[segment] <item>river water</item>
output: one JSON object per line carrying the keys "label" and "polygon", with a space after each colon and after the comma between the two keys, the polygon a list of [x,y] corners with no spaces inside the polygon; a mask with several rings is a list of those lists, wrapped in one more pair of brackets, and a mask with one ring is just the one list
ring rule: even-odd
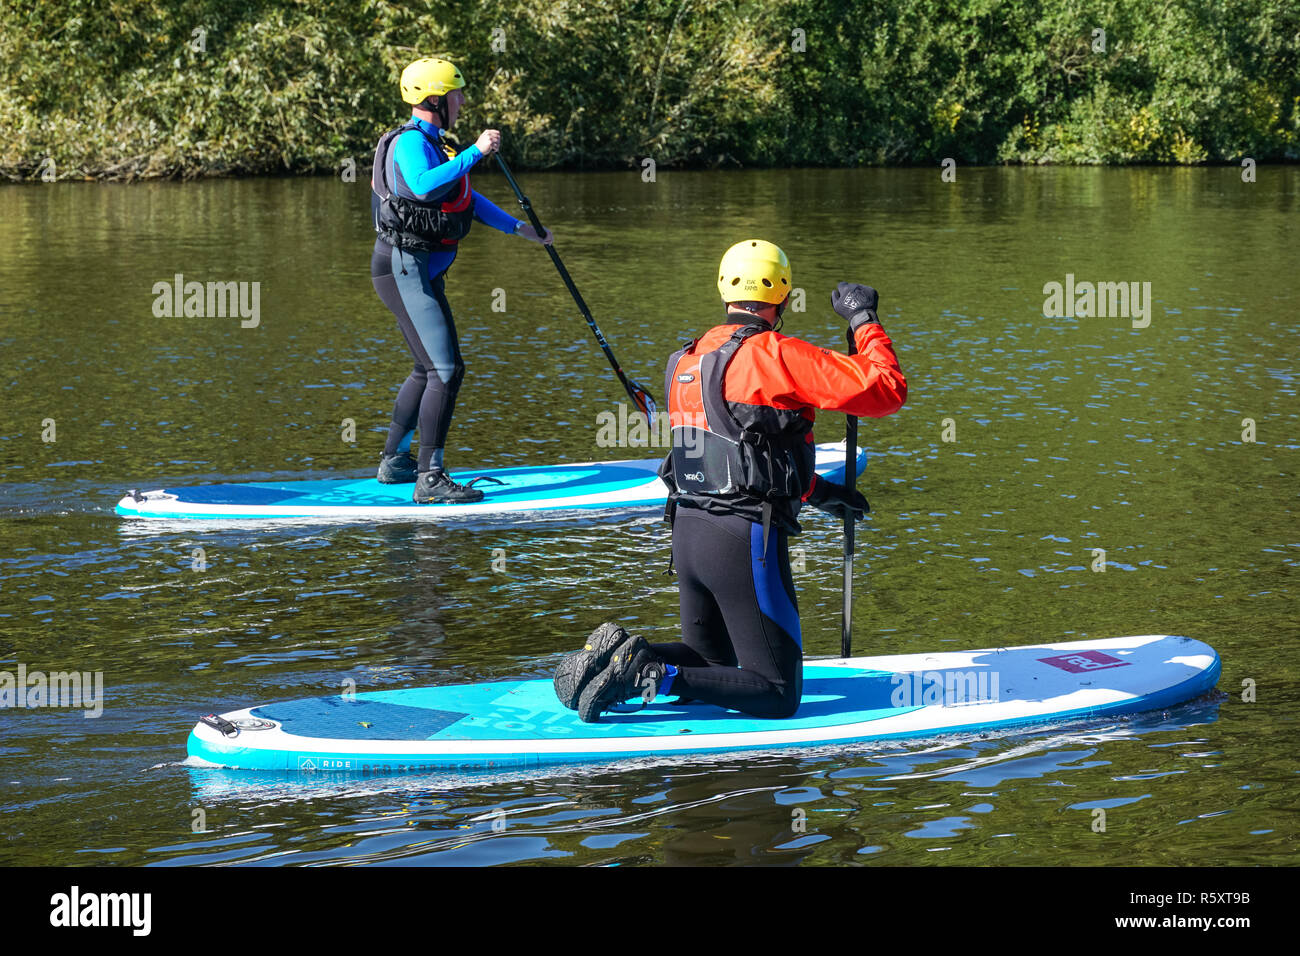
{"label": "river water", "polygon": [[[1181,633],[1213,643],[1224,660],[1218,693],[1166,712],[1002,735],[499,776],[273,779],[183,766],[186,733],[201,713],[338,691],[348,679],[369,690],[547,674],[597,623],[613,619],[654,641],[676,639],[667,529],[653,512],[518,522],[148,529],[114,516],[113,505],[127,488],[271,477],[361,476],[374,470],[395,391],[410,365],[398,331],[370,288],[367,186],[328,179],[0,187],[0,670],[103,672],[105,706],[97,720],[70,709],[0,710],[3,864],[652,863],[1277,864],[1296,860],[1298,492],[1300,169],[1263,167],[1252,184],[1235,169],[970,169],[946,184],[935,170],[729,172],[532,174],[522,180],[626,370],[659,393],[666,355],[719,318],[713,271],[724,248],[750,234],[775,240],[789,252],[805,309],[788,313],[785,331],[837,349],[845,343],[827,294],[841,278],[873,283],[911,389],[903,411],[860,427],[871,461],[860,483],[874,510],[860,533],[854,652],[901,653],[1148,633]],[[624,396],[540,248],[478,227],[447,282],[469,370],[448,445],[451,465],[512,465],[658,455],[597,446],[598,419]],[[832,519],[809,515],[796,577],[808,655],[838,653],[840,538]],[[1073,281],[1150,283],[1150,317],[1046,318],[1044,284]],[[257,317],[158,317],[154,287],[175,278],[258,283]],[[510,209],[503,178],[485,172],[475,186]],[[843,417],[821,416],[819,439],[842,438]]]}

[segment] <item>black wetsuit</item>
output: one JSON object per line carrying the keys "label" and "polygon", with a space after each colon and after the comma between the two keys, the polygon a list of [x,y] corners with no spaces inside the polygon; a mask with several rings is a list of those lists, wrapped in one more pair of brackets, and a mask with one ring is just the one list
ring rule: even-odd
{"label": "black wetsuit", "polygon": [[[815,407],[877,417],[893,413],[904,403],[907,389],[889,340],[878,324],[855,331],[857,354],[845,355],[770,331],[746,336],[727,365],[706,362],[705,356],[735,341],[742,325],[734,321],[715,328],[675,355],[666,369],[665,390],[676,442],[660,473],[674,493],[668,514],[673,522],[673,559],[679,575],[682,642],[653,646],[670,671],[659,690],[764,718],[784,718],[796,714],[802,693],[802,634],[788,554],[788,535],[799,533],[798,515],[804,499],[814,493],[812,428]],[[678,430],[686,437],[699,428],[700,408],[707,418],[723,406],[737,426],[772,435],[803,437],[808,456],[793,461],[805,494],[769,496],[770,509],[741,491],[724,493],[689,490],[724,473],[730,482],[745,474],[744,456],[721,467],[676,445]],[[756,451],[756,475],[775,475],[781,458],[769,453],[764,464]]]}
{"label": "black wetsuit", "polygon": [[679,580],[682,642],[652,646],[661,659],[678,669],[664,692],[702,700],[759,717],[780,718],[792,716],[799,706],[802,690],[802,648],[799,615],[789,561],[786,529],[773,526],[763,555],[763,526],[740,514],[714,514],[689,506],[678,506],[673,523],[673,559]]}

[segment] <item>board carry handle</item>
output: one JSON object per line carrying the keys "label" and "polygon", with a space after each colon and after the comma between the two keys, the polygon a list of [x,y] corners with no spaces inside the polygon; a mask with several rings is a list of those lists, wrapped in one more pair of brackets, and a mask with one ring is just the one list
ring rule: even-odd
{"label": "board carry handle", "polygon": [[212,713],[200,717],[200,722],[215,729],[224,736],[229,737],[239,736],[239,729],[233,722],[229,721],[218,715]]}

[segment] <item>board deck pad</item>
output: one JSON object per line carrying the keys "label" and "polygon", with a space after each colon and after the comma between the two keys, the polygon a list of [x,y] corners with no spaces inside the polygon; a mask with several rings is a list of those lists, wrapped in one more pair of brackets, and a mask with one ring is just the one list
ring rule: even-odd
{"label": "board deck pad", "polygon": [[[124,495],[115,508],[119,515],[136,518],[277,520],[297,518],[352,520],[376,518],[429,519],[515,512],[663,507],[668,490],[656,473],[663,458],[639,460],[452,471],[452,479],[463,483],[480,476],[496,479],[474,485],[485,493],[481,502],[417,504],[411,500],[414,483],[382,484],[374,478],[232,483],[161,489]],[[844,481],[844,443],[817,444],[817,473],[832,481]],[[857,469],[860,474],[866,465],[866,452],[857,450]]]}
{"label": "board deck pad", "polygon": [[793,718],[767,721],[699,702],[682,706],[669,697],[642,708],[638,701],[588,724],[558,703],[550,680],[503,681],[374,692],[261,705],[221,715],[236,728],[228,735],[201,721],[188,738],[190,764],[259,770],[381,773],[522,768],[635,758],[843,744],[948,734],[995,732],[1014,727],[1120,715],[1171,707],[1211,691],[1219,678],[1220,660],[1211,646],[1184,636],[1151,635],[957,652],[805,661],[803,701]]}

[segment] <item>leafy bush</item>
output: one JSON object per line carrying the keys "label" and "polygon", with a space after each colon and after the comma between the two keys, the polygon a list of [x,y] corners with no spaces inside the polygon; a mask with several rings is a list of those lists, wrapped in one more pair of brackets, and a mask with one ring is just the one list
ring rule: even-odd
{"label": "leafy bush", "polygon": [[439,54],[453,58],[467,75],[469,102],[459,133],[468,139],[489,123],[508,131],[506,154],[522,166],[618,167],[652,156],[659,165],[830,165],[959,162],[1096,163],[1292,160],[1300,156],[1300,7],[1291,0],[1180,0],[1157,7],[1142,0],[885,0],[867,6],[842,0],[497,0],[388,3],[375,0],[72,0],[58,5],[3,1],[0,47],[0,172],[11,178],[119,178],[319,172],[367,162],[377,136],[406,112],[395,87],[402,67],[417,56]]}

